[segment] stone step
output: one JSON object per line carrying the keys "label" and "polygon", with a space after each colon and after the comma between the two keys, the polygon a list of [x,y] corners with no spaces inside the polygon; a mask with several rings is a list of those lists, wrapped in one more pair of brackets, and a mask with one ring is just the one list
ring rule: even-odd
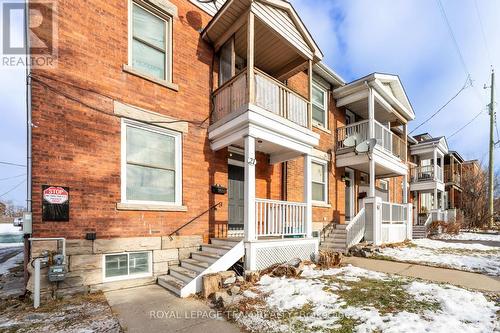
{"label": "stone step", "polygon": [[228,246],[232,247],[234,246],[242,240],[241,238],[211,238],[211,244],[216,245]]}
{"label": "stone step", "polygon": [[336,224],[335,227],[336,230],[345,230],[348,224],[347,223],[345,224]]}
{"label": "stone step", "polygon": [[169,275],[163,275],[158,277],[157,282],[158,284],[166,289],[171,291],[180,296],[181,293],[181,289],[185,286],[185,282]]}
{"label": "stone step", "polygon": [[210,263],[210,264],[216,262],[221,256],[216,254],[203,251],[199,251],[201,252],[192,252],[191,254],[191,258],[200,261]]}
{"label": "stone step", "polygon": [[186,283],[188,283],[195,278],[198,274],[197,272],[184,267],[178,266],[174,266],[169,268],[169,275]]}
{"label": "stone step", "polygon": [[211,265],[207,262],[204,262],[193,259],[185,259],[181,260],[181,267],[185,267],[186,268],[197,272],[198,273],[202,273],[205,269],[209,267]]}
{"label": "stone step", "polygon": [[210,253],[214,253],[219,255],[223,255],[229,251],[233,246],[219,245],[218,243],[217,245],[213,244],[202,244],[202,251],[208,252]]}

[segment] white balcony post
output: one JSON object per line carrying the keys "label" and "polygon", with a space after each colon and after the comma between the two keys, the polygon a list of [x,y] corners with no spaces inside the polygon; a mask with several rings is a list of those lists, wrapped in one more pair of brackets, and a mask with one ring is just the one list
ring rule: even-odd
{"label": "white balcony post", "polygon": [[304,201],[306,205],[305,210],[305,233],[308,238],[312,237],[312,166],[311,157],[309,154],[305,154],[304,157]]}
{"label": "white balcony post", "polygon": [[[368,126],[369,132],[368,139],[375,138],[375,119],[374,115],[375,111],[374,107],[374,95],[373,90],[370,86],[368,89],[368,119],[369,117]],[[375,162],[372,158],[369,162],[370,180],[369,193],[369,197],[375,197]]]}
{"label": "white balcony post", "polygon": [[437,180],[437,150],[438,149],[434,148],[433,153],[433,172],[434,180]]}
{"label": "white balcony post", "polygon": [[368,109],[369,131],[368,135],[369,134],[368,138],[374,138],[375,136],[375,114],[374,116],[375,111],[374,100],[374,96],[373,89],[369,86],[368,93]]}
{"label": "white balcony post", "polygon": [[244,165],[244,229],[245,241],[251,241],[256,239],[256,231],[255,208],[255,167],[256,163],[255,154],[255,138],[246,135],[245,140],[245,149],[244,154],[245,156]]}
{"label": "white balcony post", "polygon": [[440,177],[439,179],[444,182],[444,154],[440,154],[441,158],[440,159],[440,169],[441,167],[440,173]]}

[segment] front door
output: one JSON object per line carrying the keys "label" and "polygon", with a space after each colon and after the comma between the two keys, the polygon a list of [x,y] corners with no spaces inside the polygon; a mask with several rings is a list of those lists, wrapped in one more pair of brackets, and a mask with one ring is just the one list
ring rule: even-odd
{"label": "front door", "polygon": [[346,221],[350,221],[354,216],[354,174],[353,170],[347,169],[345,171],[345,217]]}
{"label": "front door", "polygon": [[229,219],[228,223],[229,225],[229,229],[243,229],[244,223],[244,168],[239,166],[232,165],[228,165],[228,197]]}

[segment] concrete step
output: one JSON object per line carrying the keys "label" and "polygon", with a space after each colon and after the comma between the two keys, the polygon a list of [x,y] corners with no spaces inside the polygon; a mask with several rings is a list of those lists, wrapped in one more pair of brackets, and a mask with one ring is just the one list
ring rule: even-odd
{"label": "concrete step", "polygon": [[213,244],[202,244],[202,251],[208,252],[210,253],[214,253],[219,255],[223,255],[229,251],[233,246],[219,245],[218,243],[217,245]]}
{"label": "concrete step", "polygon": [[171,291],[180,296],[181,290],[185,285],[185,282],[169,275],[163,275],[158,277],[157,282],[158,284],[166,289]]}
{"label": "concrete step", "polygon": [[202,273],[205,269],[209,267],[210,264],[208,262],[204,262],[193,259],[183,259],[185,260],[181,260],[181,267],[184,267],[193,271],[195,271],[198,273]]}
{"label": "concrete step", "polygon": [[234,246],[242,240],[242,238],[211,238],[211,244],[216,245],[228,246],[232,247]]}
{"label": "concrete step", "polygon": [[329,250],[342,253],[346,253],[347,249],[344,247],[345,248],[340,247],[336,247],[324,246],[322,243],[319,248],[323,250]]}
{"label": "concrete step", "polygon": [[199,252],[192,252],[191,255],[192,259],[193,259],[204,262],[210,263],[210,264],[215,262],[222,256],[212,253],[210,253],[205,251],[201,251]]}
{"label": "concrete step", "polygon": [[327,239],[323,241],[322,244],[331,244],[340,246],[345,247],[346,245],[346,244],[345,240],[337,240]]}
{"label": "concrete step", "polygon": [[348,224],[347,225],[347,221],[346,224],[336,224],[335,227],[336,230],[345,230]]}
{"label": "concrete step", "polygon": [[188,283],[195,278],[198,274],[197,272],[184,267],[178,266],[174,266],[169,268],[169,275],[186,283]]}
{"label": "concrete step", "polygon": [[345,240],[347,238],[347,234],[344,232],[342,233],[337,232],[333,233],[325,238],[328,239],[341,240]]}

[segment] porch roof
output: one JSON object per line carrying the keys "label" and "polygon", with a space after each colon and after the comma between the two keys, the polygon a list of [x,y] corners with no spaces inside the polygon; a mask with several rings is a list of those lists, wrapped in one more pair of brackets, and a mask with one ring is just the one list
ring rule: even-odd
{"label": "porch roof", "polygon": [[[367,104],[365,100],[368,94],[368,88],[370,87],[374,89],[379,100],[380,106],[402,122],[406,122],[415,119],[415,113],[402,84],[398,76],[396,75],[377,73],[373,73],[363,77],[334,90],[334,96],[337,100],[337,106],[348,106],[351,111],[360,114],[367,113]],[[391,121],[389,115],[386,120]]]}
{"label": "porch roof", "polygon": [[[238,31],[242,38],[246,38],[246,32],[244,27],[245,20],[249,11],[253,12],[260,23],[262,23],[261,29],[266,28],[273,31],[269,34],[256,33],[256,52],[263,52],[267,50],[273,53],[275,57],[281,56],[277,49],[283,41],[287,46],[292,48],[301,55],[304,59],[308,59],[318,62],[323,58],[323,54],[293,7],[289,2],[281,0],[228,0],[215,15],[202,32],[202,38],[216,45],[216,49],[226,40]],[[256,31],[260,27],[256,25]],[[239,35],[235,35],[237,40]]]}

